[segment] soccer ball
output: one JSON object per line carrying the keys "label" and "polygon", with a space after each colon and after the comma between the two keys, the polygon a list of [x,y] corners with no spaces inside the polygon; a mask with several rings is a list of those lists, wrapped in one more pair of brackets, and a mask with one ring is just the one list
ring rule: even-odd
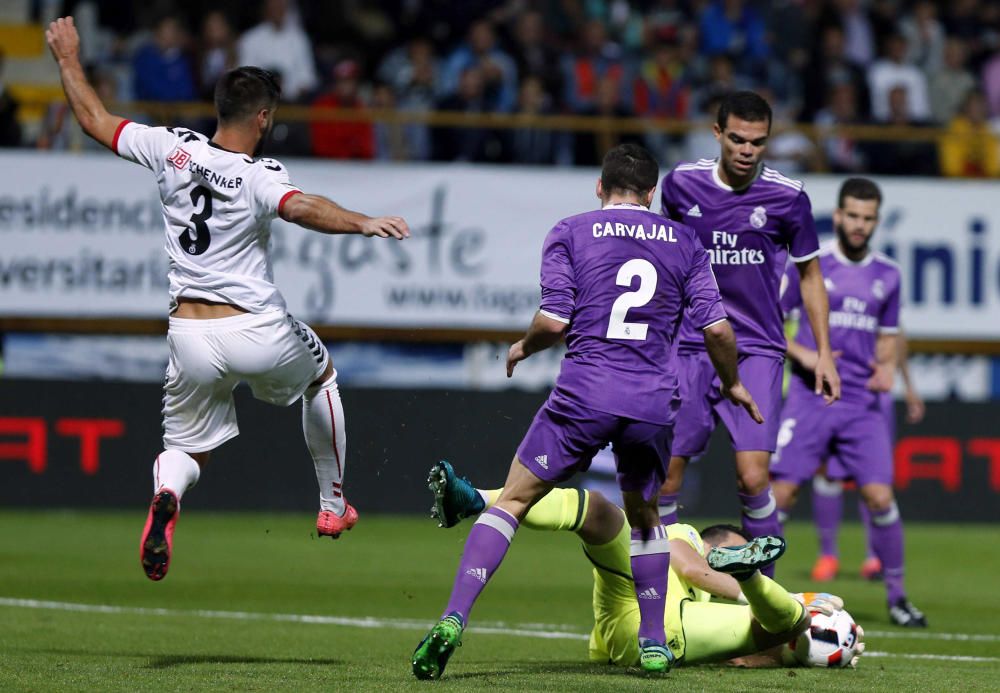
{"label": "soccer ball", "polygon": [[809,628],[788,644],[789,649],[797,662],[804,666],[838,668],[848,666],[857,653],[858,635],[856,622],[846,610],[838,610],[829,615],[818,612],[811,612],[812,620]]}

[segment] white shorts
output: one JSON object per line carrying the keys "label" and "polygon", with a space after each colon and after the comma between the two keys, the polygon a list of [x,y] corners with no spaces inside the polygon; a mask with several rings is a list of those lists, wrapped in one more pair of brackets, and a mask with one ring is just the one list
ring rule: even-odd
{"label": "white shorts", "polygon": [[164,448],[192,453],[209,451],[239,434],[232,391],[239,382],[247,381],[257,399],[286,407],[302,396],[307,387],[321,376],[329,363],[328,351],[312,330],[283,311],[272,311],[266,313],[241,315],[217,319],[194,319],[170,318],[167,338],[170,352],[165,381],[163,402]]}

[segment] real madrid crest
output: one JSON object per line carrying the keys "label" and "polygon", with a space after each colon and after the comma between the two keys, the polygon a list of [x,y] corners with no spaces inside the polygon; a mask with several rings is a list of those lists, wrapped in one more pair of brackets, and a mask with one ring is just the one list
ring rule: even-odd
{"label": "real madrid crest", "polygon": [[759,229],[765,225],[767,221],[766,209],[762,206],[757,206],[752,212],[749,218],[749,222],[754,228]]}
{"label": "real madrid crest", "polygon": [[885,288],[884,283],[881,279],[877,279],[873,281],[872,288],[872,293],[876,298],[880,299],[884,299],[885,295]]}

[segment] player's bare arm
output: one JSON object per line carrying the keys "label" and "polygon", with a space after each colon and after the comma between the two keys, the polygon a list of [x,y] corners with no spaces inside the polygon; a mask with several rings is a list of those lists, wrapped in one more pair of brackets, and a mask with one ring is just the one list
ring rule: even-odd
{"label": "player's bare arm", "polygon": [[[818,362],[819,356],[817,351],[800,344],[793,339],[787,340],[787,352],[788,357],[798,364],[804,369],[810,371],[815,371]],[[839,359],[843,352],[836,349],[833,353],[834,360]]]}
{"label": "player's bare arm", "polygon": [[897,363],[898,335],[894,333],[884,333],[877,336],[876,347],[876,356],[872,364],[873,372],[867,383],[868,389],[878,392],[888,392],[892,390]]}
{"label": "player's bare arm", "polygon": [[88,82],[79,58],[79,36],[71,16],[57,19],[51,23],[46,31],[46,41],[59,67],[63,87],[70,107],[85,133],[108,148],[112,148],[115,134],[124,119],[109,113],[94,90]]}
{"label": "player's bare arm", "polygon": [[908,365],[908,339],[901,328],[897,335],[897,350],[898,368],[904,384],[904,394],[907,410],[906,421],[912,425],[922,421],[926,412],[925,403],[915,388]]}
{"label": "player's bare arm", "polygon": [[410,233],[407,222],[401,217],[393,216],[370,217],[361,213],[349,210],[322,196],[310,194],[296,194],[289,198],[282,208],[280,215],[284,220],[312,230],[330,234],[362,234],[368,237],[393,238],[401,240],[409,237]]}
{"label": "player's bare arm", "polygon": [[510,347],[507,359],[507,376],[511,377],[517,363],[538,352],[549,348],[560,341],[568,328],[568,324],[551,318],[537,311],[525,336]]}
{"label": "player's bare arm", "polygon": [[737,601],[741,593],[739,583],[730,575],[716,571],[709,566],[705,558],[699,554],[687,543],[681,540],[670,540],[671,558],[671,568],[688,583],[715,596],[730,600]]}
{"label": "player's bare arm", "polygon": [[738,373],[736,339],[728,320],[721,320],[705,328],[703,332],[706,349],[721,381],[723,394],[734,403],[743,407],[755,422],[761,424],[764,420],[753,398],[740,381]]}
{"label": "player's bare arm", "polygon": [[828,405],[840,399],[841,393],[840,379],[830,345],[829,332],[829,302],[818,258],[813,258],[805,262],[796,265],[800,278],[800,289],[803,304],[818,347],[818,357],[814,371],[816,378],[816,394],[822,394]]}

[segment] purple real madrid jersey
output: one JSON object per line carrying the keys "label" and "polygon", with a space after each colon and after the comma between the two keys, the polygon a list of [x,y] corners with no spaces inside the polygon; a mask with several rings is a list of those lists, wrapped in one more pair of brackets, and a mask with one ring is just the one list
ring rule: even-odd
{"label": "purple real madrid jersey", "polygon": [[[869,403],[877,396],[865,386],[873,371],[871,365],[876,356],[876,341],[879,333],[897,333],[899,324],[901,275],[895,262],[880,253],[872,251],[861,261],[855,263],[844,256],[834,242],[823,247],[819,258],[830,303],[830,333],[831,349],[842,352],[837,362],[842,384],[842,398],[846,401],[858,401]],[[798,273],[790,266],[786,271],[786,286],[781,297],[781,306],[787,314],[801,306]],[[796,341],[806,347],[816,349],[815,339],[808,322],[801,322]],[[813,389],[813,374],[794,368],[793,386],[803,386]]]}
{"label": "purple real madrid jersey", "polygon": [[[779,304],[779,285],[787,259],[797,262],[807,261],[817,254],[819,246],[809,199],[803,189],[803,184],[762,165],[757,175],[747,187],[737,190],[722,182],[718,174],[718,159],[679,164],[664,177],[661,188],[661,214],[692,227],[709,255],[727,314],[735,332],[740,353],[783,356],[785,349],[782,313]],[[686,319],[681,328],[679,348],[686,352],[703,350],[703,341],[694,324]]]}
{"label": "purple real madrid jersey", "polygon": [[726,318],[707,254],[692,229],[659,216],[638,205],[617,204],[561,220],[546,236],[541,264],[542,314],[568,324],[567,351],[553,395],[592,409],[651,423],[670,423],[674,414],[671,404],[676,395],[675,339],[684,314],[696,330]]}

